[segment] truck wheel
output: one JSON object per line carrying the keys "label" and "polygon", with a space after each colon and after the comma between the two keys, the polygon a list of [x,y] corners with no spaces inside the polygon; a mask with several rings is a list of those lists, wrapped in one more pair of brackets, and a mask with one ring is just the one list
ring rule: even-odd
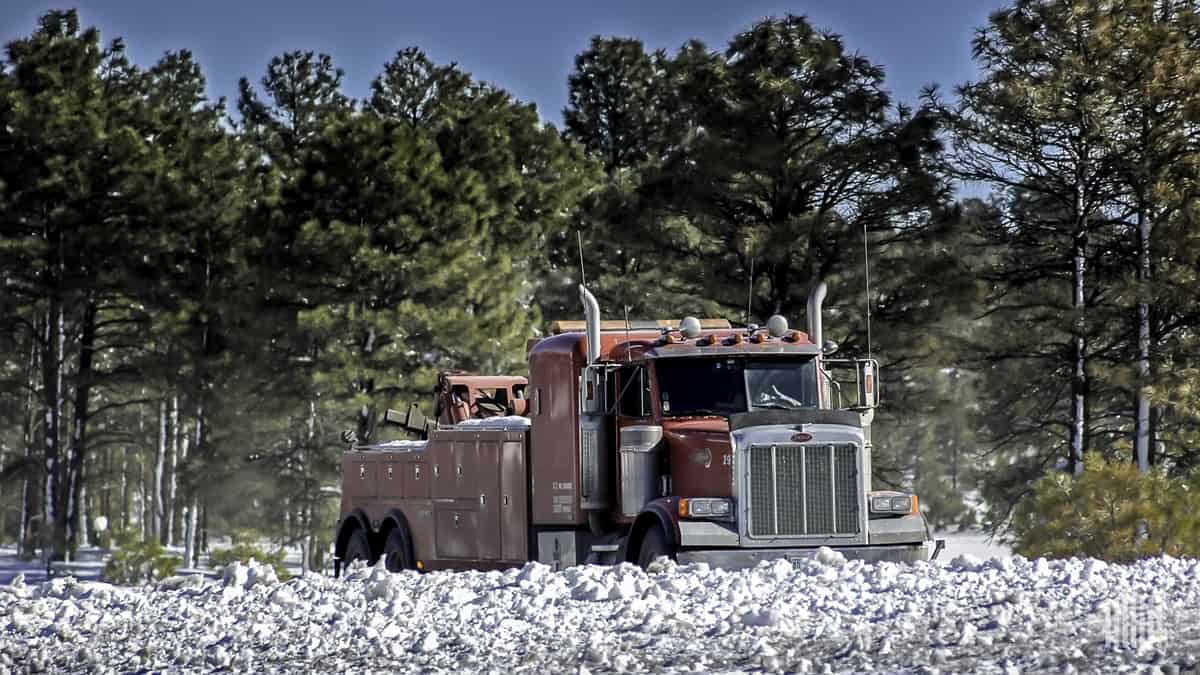
{"label": "truck wheel", "polygon": [[370,544],[366,532],[361,529],[356,529],[350,536],[345,549],[343,567],[348,568],[351,563],[355,561],[360,560],[369,565],[373,564],[375,561],[372,557]]}
{"label": "truck wheel", "polygon": [[661,527],[653,526],[645,532],[640,545],[638,555],[638,565],[646,570],[657,558],[664,556],[674,560],[675,554],[673,548],[668,544],[666,536]]}
{"label": "truck wheel", "polygon": [[390,572],[397,572],[415,569],[411,545],[406,530],[401,526],[391,530],[385,544],[384,554],[385,567]]}

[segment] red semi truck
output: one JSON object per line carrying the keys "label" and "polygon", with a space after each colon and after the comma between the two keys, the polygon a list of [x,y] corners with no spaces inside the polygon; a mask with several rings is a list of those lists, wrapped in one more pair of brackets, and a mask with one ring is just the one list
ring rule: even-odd
{"label": "red semi truck", "polygon": [[529,378],[446,375],[438,382],[436,417],[426,421],[415,405],[404,415],[389,410],[384,419],[423,436],[421,440],[351,445],[342,462],[342,503],[335,544],[335,567],[360,559],[372,565],[382,558],[389,570],[478,569],[517,566],[534,559],[560,568],[574,564],[632,562],[645,566],[660,556],[730,568],[751,566],[763,560],[804,558],[827,546],[858,560],[928,561],[941,547],[931,539],[915,495],[871,489],[871,426],[878,399],[878,366],[872,359],[829,359],[836,345],[822,340],[821,307],[826,290],[821,282],[808,298],[808,333],[789,329],[784,317],[772,316],[765,327],[734,328],[724,321],[601,322],[599,306],[587,288],[579,287],[586,320],[555,323],[550,336],[530,342]]}

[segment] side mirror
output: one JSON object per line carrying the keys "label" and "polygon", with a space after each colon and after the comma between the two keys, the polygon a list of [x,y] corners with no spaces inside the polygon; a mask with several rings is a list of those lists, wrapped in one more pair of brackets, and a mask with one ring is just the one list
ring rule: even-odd
{"label": "side mirror", "polygon": [[831,407],[844,410],[867,411],[875,409],[880,402],[879,385],[879,368],[877,360],[857,358],[853,359],[822,359],[822,371],[827,383],[826,396],[830,398]]}

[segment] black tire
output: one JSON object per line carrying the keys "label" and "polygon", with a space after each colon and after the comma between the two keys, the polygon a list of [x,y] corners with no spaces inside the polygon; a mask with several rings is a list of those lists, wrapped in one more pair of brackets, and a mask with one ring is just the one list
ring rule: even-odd
{"label": "black tire", "polygon": [[653,526],[645,532],[638,550],[638,565],[644,569],[648,569],[651,563],[663,556],[675,560],[675,549],[669,544],[666,535],[660,526]]}
{"label": "black tire", "polygon": [[342,569],[346,571],[352,562],[360,560],[369,565],[373,565],[377,559],[373,557],[367,533],[361,529],[356,529],[350,536],[343,556]]}
{"label": "black tire", "polygon": [[411,543],[406,529],[401,526],[392,529],[386,540],[383,555],[386,569],[390,572],[397,572],[416,569]]}

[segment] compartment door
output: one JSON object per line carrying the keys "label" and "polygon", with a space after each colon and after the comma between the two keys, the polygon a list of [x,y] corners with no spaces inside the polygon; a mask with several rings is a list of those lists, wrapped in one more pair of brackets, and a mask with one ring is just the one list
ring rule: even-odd
{"label": "compartment door", "polygon": [[436,509],[436,541],[437,557],[441,559],[477,559],[477,544],[478,528],[477,513],[473,510],[441,507]]}
{"label": "compartment door", "polygon": [[378,465],[374,457],[370,457],[365,453],[348,453],[344,459],[343,468],[343,488],[346,493],[360,499],[373,499],[378,495],[377,475]]}
{"label": "compartment door", "polygon": [[503,441],[501,448],[499,472],[500,484],[499,506],[502,547],[501,559],[509,561],[524,561],[528,559],[528,484],[526,470],[526,455],[524,441]]}
{"label": "compartment door", "polygon": [[475,445],[475,456],[471,467],[478,506],[478,553],[480,558],[486,560],[497,560],[501,558],[501,508],[499,496],[500,488],[499,467],[500,461],[501,441],[497,439],[480,439]]}
{"label": "compartment door", "polygon": [[378,496],[385,498],[398,499],[403,496],[402,464],[393,457],[386,457],[381,461],[377,463],[377,486]]}
{"label": "compartment door", "polygon": [[409,498],[426,499],[430,497],[430,486],[432,479],[431,471],[427,462],[421,461],[419,462],[407,462],[400,465],[403,469],[402,487],[404,497]]}

